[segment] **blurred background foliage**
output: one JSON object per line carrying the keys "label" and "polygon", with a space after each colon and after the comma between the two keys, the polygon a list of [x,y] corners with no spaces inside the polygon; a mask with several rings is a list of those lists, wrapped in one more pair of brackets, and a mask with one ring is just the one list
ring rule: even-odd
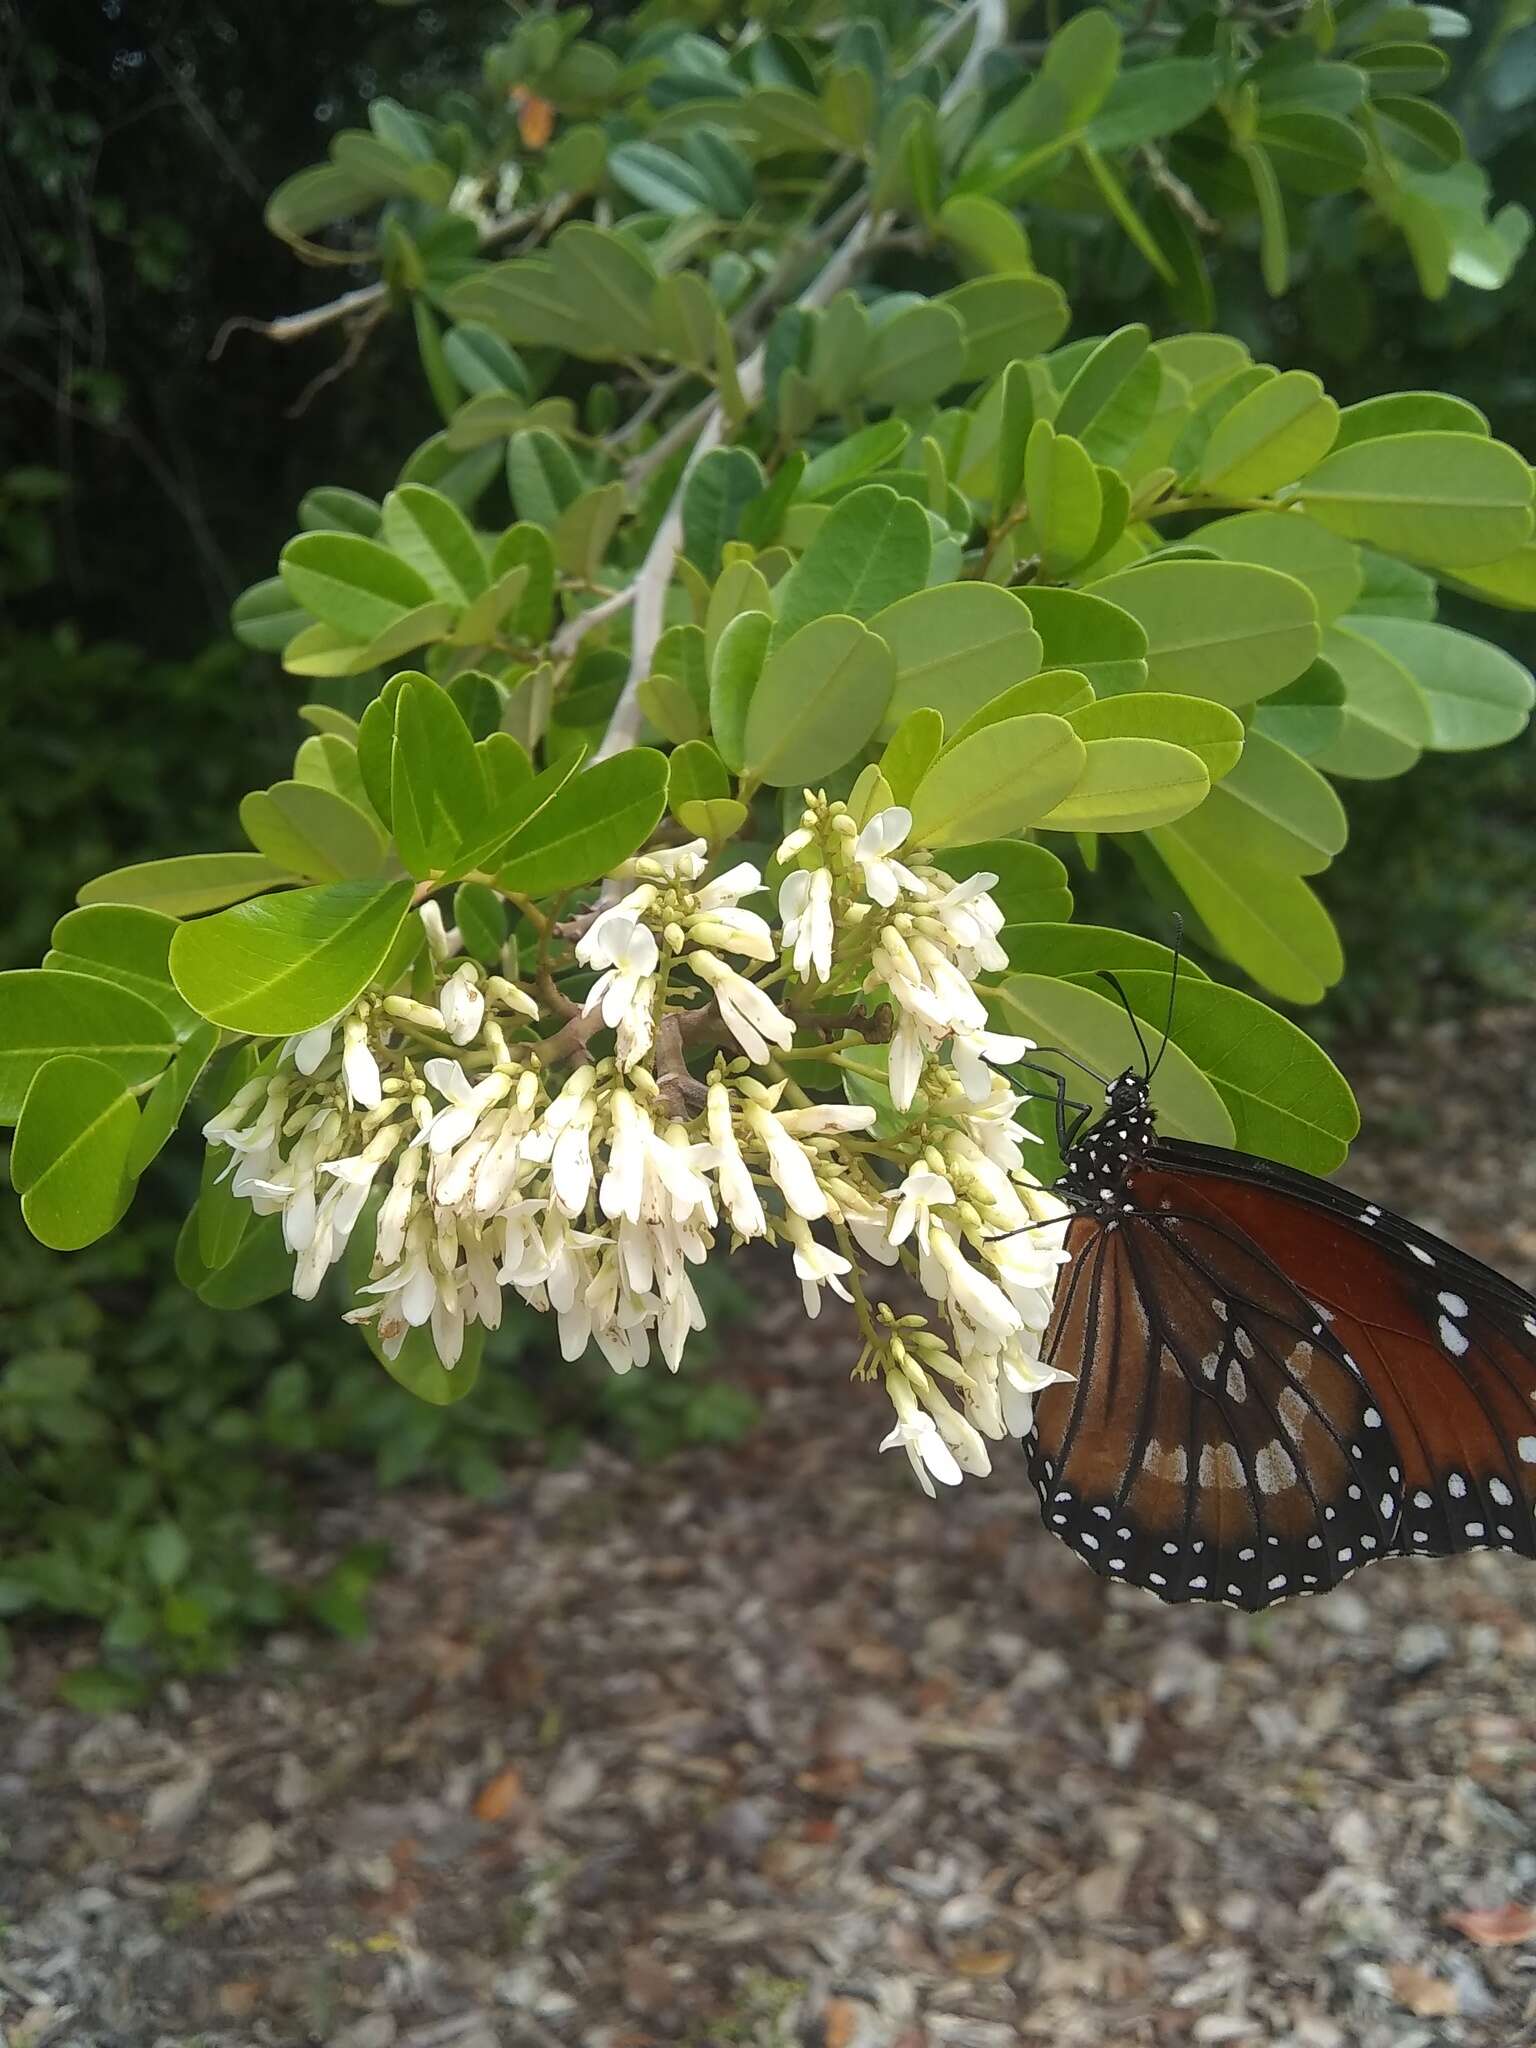
{"label": "blurred background foliage", "polygon": [[[382,322],[350,361],[334,333],[284,348],[238,327],[209,355],[230,316],[292,313],[367,275],[304,270],[261,223],[267,194],[383,93],[421,107],[471,77],[508,11],[489,0],[242,7],[195,0],[84,0],[23,21],[20,0],[0,0],[0,850],[8,882],[0,967],[34,963],[80,880],[108,866],[229,842],[240,792],[284,770],[297,686],[228,637],[229,600],[268,569],[303,493],[321,479],[379,495],[408,449],[438,425],[406,320]],[[752,1403],[721,1378],[581,1375],[532,1359],[484,1373],[473,1397],[445,1411],[425,1407],[286,1303],[228,1318],[190,1301],[169,1275],[176,1160],[132,1231],[67,1262],[37,1248],[6,1204],[0,1255],[0,1658],[7,1612],[82,1617],[101,1630],[101,1659],[67,1681],[81,1705],[133,1699],[153,1670],[221,1664],[246,1628],[302,1619],[355,1633],[378,1556],[358,1552],[308,1576],[284,1543],[317,1460],[370,1465],[382,1485],[429,1474],[475,1493],[493,1492],[509,1443],[560,1457],[584,1431],[602,1430],[643,1456],[748,1427]],[[1402,1030],[1476,1001],[1529,997],[1536,960],[1536,733],[1509,747],[1427,760],[1410,780],[1352,790],[1352,845],[1322,886],[1350,956],[1350,975],[1309,1027],[1333,1038]],[[1401,240],[1357,243],[1341,203],[1321,197],[1294,218],[1293,288],[1271,300],[1242,229],[1211,244],[1214,318],[1264,361],[1319,370],[1341,404],[1393,389],[1444,388],[1483,408],[1497,437],[1536,449],[1536,256],[1528,249],[1504,287],[1425,300]],[[1442,93],[1500,202],[1536,191],[1536,0],[1491,1],[1472,10]],[[1182,325],[1124,235],[1035,226],[1035,262],[1066,288],[1079,335],[1143,318],[1160,334]],[[1082,915],[1127,914],[1112,860],[1082,893]],[[1503,613],[1504,644],[1531,664],[1536,623]],[[523,1331],[503,1330],[492,1365],[511,1363]],[[1081,9],[1059,3],[1036,11],[1052,27]]]}

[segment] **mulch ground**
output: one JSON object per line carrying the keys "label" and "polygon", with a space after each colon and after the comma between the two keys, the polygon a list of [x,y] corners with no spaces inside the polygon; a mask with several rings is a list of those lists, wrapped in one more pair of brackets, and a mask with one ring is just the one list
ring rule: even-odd
{"label": "mulch ground", "polygon": [[[637,1470],[594,1445],[573,1470],[518,1469],[493,1507],[426,1490],[375,1499],[360,1480],[331,1485],[314,1501],[314,1554],[382,1540],[394,1553],[365,1645],[281,1635],[254,1649],[236,1676],[173,1686],[149,1712],[94,1721],[49,1702],[68,1642],[27,1644],[0,1716],[0,2040],[8,2048],[334,2043],[334,2048],[713,2048],[1006,2048],[1010,2043],[1396,2048],[1536,2042],[1536,1573],[1517,1559],[1383,1564],[1324,1601],[1291,1603],[1255,1620],[1106,1588],[1041,1531],[1018,1456],[937,1504],[920,1497],[900,1460],[875,1458],[882,1402],[847,1383],[848,1331],[769,1288],[719,1363],[761,1394],[765,1421],[749,1443]],[[1369,1125],[1349,1178],[1529,1282],[1536,1278],[1536,1098],[1530,1014],[1504,1013],[1357,1067]]]}

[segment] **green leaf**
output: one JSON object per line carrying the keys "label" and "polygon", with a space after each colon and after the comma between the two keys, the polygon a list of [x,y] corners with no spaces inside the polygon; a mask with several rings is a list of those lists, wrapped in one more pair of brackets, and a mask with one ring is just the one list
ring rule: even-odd
{"label": "green leaf", "polygon": [[1204,57],[1160,57],[1119,75],[1088,128],[1088,139],[1100,150],[1118,151],[1135,148],[1188,127],[1213,104],[1219,83],[1214,60]]}
{"label": "green leaf", "polygon": [[1178,823],[1154,829],[1147,839],[1217,945],[1240,968],[1272,993],[1294,1003],[1316,1003],[1343,972],[1343,957],[1332,921],[1304,879],[1251,861],[1226,826],[1211,823],[1208,804]]}
{"label": "green leaf", "polygon": [[676,218],[712,210],[710,187],[702,173],[669,149],[647,141],[624,142],[609,152],[607,166],[609,174],[618,185],[643,205]]}
{"label": "green leaf", "polygon": [[1203,764],[1212,783],[1229,773],[1243,752],[1244,737],[1243,721],[1232,711],[1209,700],[1148,691],[1100,700],[1065,713],[1084,742],[1118,738],[1157,739],[1193,753]]}
{"label": "green leaf", "polygon": [[230,628],[242,645],[264,653],[279,653],[290,640],[313,623],[310,614],[295,603],[281,577],[273,576],[249,587],[235,600],[230,612]]}
{"label": "green leaf", "polygon": [[[1209,980],[1190,981],[1181,976],[1170,1038],[1214,1083],[1231,1118],[1236,1150],[1274,1159],[1320,1176],[1342,1165],[1360,1120],[1349,1086],[1327,1055],[1298,1027],[1242,992]],[[1167,975],[1134,969],[1120,975],[1130,1005],[1149,1024],[1160,1029],[1167,1012]]]}
{"label": "green leaf", "polygon": [[944,721],[937,709],[919,705],[900,722],[881,755],[879,769],[895,803],[906,806],[922,777],[939,753],[944,741]]}
{"label": "green leaf", "polygon": [[1131,737],[1088,740],[1082,775],[1069,794],[1038,821],[1043,830],[1132,832],[1180,817],[1200,804],[1210,792],[1210,779],[1200,758],[1186,748],[1157,739]]}
{"label": "green leaf", "polygon": [[1320,619],[1325,625],[1351,608],[1364,585],[1359,550],[1299,512],[1258,510],[1212,521],[1198,529],[1197,545],[1215,551],[1223,560],[1245,562],[1275,569],[1295,578],[1311,592]]}
{"label": "green leaf", "polygon": [[1328,774],[1363,779],[1386,779],[1403,773],[1414,765],[1433,737],[1428,702],[1407,670],[1375,642],[1351,629],[1360,622],[1352,617],[1325,634],[1322,654],[1343,681],[1345,695],[1342,726],[1338,738],[1312,756],[1316,766]]}
{"label": "green leaf", "polygon": [[1496,745],[1513,738],[1525,729],[1536,694],[1529,671],[1504,651],[1476,637],[1441,624],[1389,617],[1352,619],[1353,633],[1374,644],[1411,674],[1427,700],[1430,720],[1429,746],[1442,751],[1469,750]]}
{"label": "green leaf", "polygon": [[349,640],[328,625],[318,624],[298,635],[283,651],[283,667],[288,673],[325,678],[335,678],[365,674],[427,644],[446,638],[454,628],[455,607],[436,599],[405,614],[371,642],[359,643]]}
{"label": "green leaf", "polygon": [[[1066,329],[1070,318],[1065,295],[1053,280],[1034,276],[998,275],[974,279],[948,291],[936,302],[957,315],[964,331],[963,361],[958,365],[951,356],[948,375],[935,389],[963,380],[978,381],[999,374],[1013,361],[1035,357],[1054,346]],[[975,205],[996,204],[972,195]]]}
{"label": "green leaf", "polygon": [[746,723],[751,700],[765,663],[774,622],[765,612],[741,611],[727,622],[715,643],[710,669],[709,723],[717,747],[730,769],[739,773],[743,767]]}
{"label": "green leaf", "polygon": [[795,492],[797,500],[816,503],[834,497],[859,478],[887,467],[904,451],[911,433],[904,420],[888,419],[873,424],[835,442],[806,465]]}
{"label": "green leaf", "polygon": [[200,1022],[177,995],[170,978],[167,956],[177,920],[165,914],[138,907],[102,904],[67,912],[54,926],[45,967],[94,976],[135,993],[163,1012],[177,1038],[185,1038]]}
{"label": "green leaf", "polygon": [[1331,663],[1320,658],[1291,685],[1269,697],[1252,711],[1252,728],[1264,733],[1303,758],[1312,759],[1331,747],[1343,731],[1345,691],[1342,679]]}
{"label": "green leaf", "polygon": [[1257,135],[1278,184],[1313,197],[1346,191],[1360,184],[1369,164],[1365,140],[1350,121],[1328,112],[1298,109],[1262,113]]}
{"label": "green leaf", "polygon": [[[1166,989],[1175,957],[1169,946],[1113,928],[1069,923],[1044,923],[1036,925],[1017,924],[1009,927],[1009,955],[1019,972],[1085,980],[1105,969],[1119,973],[1140,968],[1161,975]],[[1204,972],[1184,953],[1179,964],[1180,979],[1205,980]]]}
{"label": "green leaf", "polygon": [[[487,835],[478,845],[460,855],[459,864],[465,872],[474,869],[494,869],[524,831],[529,829],[579,769],[586,752],[585,742],[580,740],[536,776],[495,777],[496,801],[488,823]],[[488,783],[493,778],[491,743],[485,745]]]}
{"label": "green leaf", "polygon": [[861,486],[835,506],[800,559],[783,579],[775,593],[777,617],[775,644],[782,644],[811,622],[835,615],[867,620],[899,599],[925,586],[932,551],[927,513],[915,499],[903,497],[884,484]]}
{"label": "green leaf", "polygon": [[191,1561],[192,1553],[191,1545],[181,1528],[173,1522],[161,1521],[144,1530],[142,1541],[143,1556],[151,1579],[162,1589],[167,1589],[183,1577]]}
{"label": "green leaf", "polygon": [[284,1243],[280,1216],[255,1218],[243,1232],[231,1255],[198,1283],[195,1292],[205,1305],[225,1312],[243,1310],[288,1291],[292,1280],[293,1256]]}
{"label": "green leaf", "polygon": [[943,301],[929,300],[904,307],[875,329],[863,379],[863,393],[874,404],[893,406],[916,405],[932,400],[966,374],[967,332],[957,311]]}
{"label": "green leaf", "polygon": [[1106,101],[1119,71],[1122,39],[1118,26],[1100,8],[1089,8],[1071,18],[1050,36],[1039,72],[983,128],[967,154],[966,165],[990,166],[1001,157],[1003,168],[989,179],[995,185],[1010,182],[1008,173],[1048,163],[1086,127]]}
{"label": "green leaf", "polygon": [[936,222],[937,231],[963,253],[971,267],[984,273],[1031,275],[1034,268],[1027,234],[1014,214],[994,200],[977,193],[955,193],[941,205]]}
{"label": "green leaf", "polygon": [[377,538],[381,521],[381,507],[375,500],[363,494],[342,486],[317,486],[306,492],[298,505],[298,525],[305,531],[335,531],[355,533],[367,538]]}
{"label": "green leaf", "polygon": [[175,1053],[175,1038],[166,1014],[139,995],[95,977],[56,970],[31,969],[0,972],[0,1124],[15,1123],[36,1071],[56,1054],[75,1053],[102,1063],[129,1089],[156,1077]]}
{"label": "green leaf", "polygon": [[1026,604],[1012,591],[990,583],[966,581],[918,591],[877,613],[870,623],[890,647],[895,662],[895,686],[883,724],[891,731],[914,710],[927,705],[940,712],[949,731],[959,729],[983,704],[1040,669],[1041,641]]}
{"label": "green leaf", "polygon": [[562,513],[581,495],[584,483],[565,444],[546,429],[532,428],[514,434],[508,443],[506,460],[510,492],[519,520],[544,529],[553,528]]}
{"label": "green leaf", "polygon": [[337,880],[377,873],[384,861],[385,840],[377,825],[352,803],[329,790],[304,781],[279,782],[267,790],[251,792],[240,802],[240,823],[257,850],[281,868],[313,880]]}
{"label": "green leaf", "polygon": [[669,759],[668,802],[675,815],[682,804],[730,797],[731,781],[724,762],[714,747],[703,741],[690,741],[675,748]]}
{"label": "green leaf", "polygon": [[1047,577],[1061,577],[1089,556],[1098,535],[1103,511],[1102,491],[1092,460],[1080,442],[1065,434],[1059,434],[1046,419],[1035,420],[1026,448],[1025,481],[1032,530]]}
{"label": "green leaf", "polygon": [[453,923],[459,930],[467,955],[487,965],[496,965],[507,937],[507,910],[502,898],[488,885],[476,882],[464,882],[455,891],[453,902]]}
{"label": "green leaf", "polygon": [[267,200],[264,219],[272,234],[300,248],[308,247],[306,239],[311,229],[347,218],[375,204],[381,194],[374,181],[338,164],[325,164],[304,169],[283,180]]}
{"label": "green leaf", "polygon": [[1239,762],[1211,797],[1211,817],[1252,860],[1289,873],[1307,875],[1321,872],[1344,847],[1349,830],[1344,808],[1329,782],[1314,768],[1262,731],[1250,731]]}
{"label": "green leaf", "polygon": [[1334,446],[1336,451],[1367,440],[1396,437],[1417,431],[1464,432],[1487,438],[1491,432],[1486,416],[1466,400],[1444,393],[1429,391],[1390,392],[1344,408],[1339,415],[1339,431]]}
{"label": "green leaf", "polygon": [[298,890],[248,903],[182,927],[172,941],[170,965],[178,989],[198,1013],[231,1030],[276,1036],[303,1032],[338,1015],[368,987],[391,951],[408,911],[412,892],[410,882],[345,881]]}
{"label": "green leaf", "polygon": [[677,805],[675,814],[685,830],[695,837],[703,837],[713,850],[738,835],[747,822],[749,814],[746,806],[735,799],[718,797],[688,801]]}
{"label": "green leaf", "polygon": [[513,631],[529,642],[540,644],[547,638],[552,625],[555,572],[554,550],[548,534],[537,525],[518,523],[506,530],[495,545],[490,564],[491,578],[497,582],[520,566],[528,570],[528,578],[510,624]]}
{"label": "green leaf", "polygon": [[1149,353],[1150,332],[1144,324],[1136,323],[1121,328],[1088,348],[1064,391],[1054,421],[1057,430],[1083,439]]}
{"label": "green leaf", "polygon": [[294,780],[329,792],[341,797],[368,816],[374,816],[362,777],[356,743],[331,732],[318,732],[302,741],[295,757]]}
{"label": "green leaf", "polygon": [[960,882],[982,871],[997,877],[988,890],[1010,927],[1068,919],[1073,907],[1064,864],[1044,847],[1015,840],[992,840],[945,848],[942,870]]}
{"label": "green leaf", "polygon": [[1100,697],[1137,689],[1147,684],[1148,635],[1140,620],[1120,604],[1109,600],[1102,587],[1093,593],[1033,586],[1027,599],[1035,628],[1042,641],[1042,665],[1080,671]]}
{"label": "green leaf", "polygon": [[683,502],[684,549],[690,561],[712,580],[719,574],[722,546],[739,534],[742,511],[765,490],[765,475],[756,457],[743,447],[713,448],[697,463],[685,482]]}
{"label": "green leaf", "polygon": [[395,680],[402,684],[394,703],[394,737],[391,774],[391,827],[402,864],[419,879],[450,869],[467,847],[478,843],[487,830],[489,801],[482,763],[463,718],[446,691],[424,674],[408,673]]}
{"label": "green leaf", "polygon": [[135,1178],[141,1175],[174,1133],[187,1102],[218,1045],[220,1035],[216,1026],[204,1022],[186,1038],[168,1067],[142,1102],[142,1109],[128,1161],[128,1173]]}
{"label": "green leaf", "polygon": [[597,879],[642,848],[659,822],[666,806],[667,759],[657,751],[638,747],[610,758],[571,778],[510,840],[497,879],[499,888],[538,898]]}
{"label": "green leaf", "polygon": [[1071,670],[1048,670],[1018,683],[986,703],[952,734],[952,744],[1004,719],[1040,712],[1067,717],[1093,703],[1093,693],[1082,672]]}
{"label": "green leaf", "polygon": [[294,601],[348,643],[369,644],[399,624],[408,615],[434,601],[434,591],[419,572],[384,545],[353,534],[324,532],[301,534],[287,544],[278,560],[282,579]]}
{"label": "green leaf", "polygon": [[1117,573],[1096,585],[1094,593],[1136,616],[1148,636],[1147,681],[1153,689],[1184,693],[1230,704],[1247,704],[1284,686],[1303,671],[1319,651],[1319,626],[1310,593],[1292,577],[1255,566],[1217,561],[1157,560]]}
{"label": "green leaf", "polygon": [[318,703],[310,703],[299,706],[298,716],[322,737],[337,737],[351,747],[356,747],[359,731],[359,722],[334,706]]}
{"label": "green leaf", "polygon": [[1518,610],[1536,610],[1536,544],[1527,544],[1498,560],[1461,572],[1449,580],[1457,588],[1499,607]]}
{"label": "green leaf", "polygon": [[995,723],[946,750],[923,777],[911,799],[913,843],[933,847],[1025,829],[1039,822],[1072,790],[1084,771],[1087,750],[1064,719],[1039,714]]}
{"label": "green leaf", "polygon": [[651,299],[657,279],[655,270],[631,240],[581,221],[563,227],[551,243],[550,253],[557,288],[588,340],[584,352],[619,355],[645,352],[652,340]]}
{"label": "green leaf", "polygon": [[1214,495],[1236,498],[1261,497],[1311,471],[1328,452],[1335,439],[1340,409],[1324,390],[1319,379],[1307,371],[1287,371],[1242,398],[1214,428],[1197,471],[1198,487]]}
{"label": "green leaf", "polygon": [[125,1214],[134,1189],[128,1163],[139,1122],[139,1109],[115,1068],[96,1059],[69,1054],[47,1060],[35,1073],[21,1109],[11,1155],[11,1178],[22,1199],[22,1215],[35,1239],[56,1251],[77,1250],[107,1234]]}
{"label": "green leaf", "polygon": [[[999,1029],[1025,1034],[1043,1048],[1057,1048],[1100,1072],[1116,1073],[1141,1063],[1137,1042],[1123,1006],[1109,994],[1047,975],[1015,974],[989,995],[989,1006]],[[1230,1148],[1234,1134],[1231,1118],[1219,1092],[1178,1045],[1171,1043],[1151,1082],[1152,1102],[1162,1130],[1173,1136]],[[1063,1070],[1048,1050],[1030,1055],[1031,1062]],[[1081,1069],[1067,1062],[1069,1093],[1082,1083]]]}
{"label": "green leaf", "polygon": [[485,592],[488,580],[486,560],[478,540],[462,512],[451,500],[421,484],[406,484],[389,493],[383,502],[381,536],[390,549],[417,572],[433,596],[461,608]]}
{"label": "green leaf", "polygon": [[1310,516],[1342,536],[1437,567],[1460,568],[1494,561],[1522,545],[1532,535],[1532,471],[1511,447],[1466,433],[1416,432],[1385,439],[1366,440],[1333,453],[1299,485],[1298,495]]}
{"label": "green leaf", "polygon": [[192,855],[135,864],[91,880],[78,891],[78,903],[135,905],[173,916],[190,916],[237,902],[297,878],[257,853],[237,853]]}
{"label": "green leaf", "polygon": [[1265,286],[1272,297],[1282,296],[1288,288],[1290,277],[1290,244],[1283,197],[1272,159],[1264,145],[1256,141],[1236,143],[1236,152],[1247,168],[1257,204],[1260,230],[1260,265]]}
{"label": "green leaf", "polygon": [[[742,743],[742,767],[751,778],[776,788],[818,783],[858,753],[874,735],[887,711],[895,675],[894,659],[884,639],[851,617],[817,617],[778,645],[769,656],[747,706]],[[716,740],[729,763],[726,738],[716,724]]]}

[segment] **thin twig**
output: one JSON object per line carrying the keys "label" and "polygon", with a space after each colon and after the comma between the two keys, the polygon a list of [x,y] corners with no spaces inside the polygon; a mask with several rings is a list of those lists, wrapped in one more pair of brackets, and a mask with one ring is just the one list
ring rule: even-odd
{"label": "thin twig", "polygon": [[1206,211],[1188,184],[1171,170],[1161,150],[1151,143],[1142,147],[1140,154],[1154,185],[1166,195],[1174,206],[1185,215],[1199,232],[1209,237],[1222,233],[1222,225]]}
{"label": "thin twig", "polygon": [[[283,346],[300,341],[329,326],[381,308],[388,300],[389,287],[383,280],[346,292],[314,309],[264,320],[244,315],[232,316],[222,324],[209,351],[209,361],[218,361],[233,332],[254,332]],[[532,207],[487,224],[481,235],[481,249],[491,248],[520,232],[524,227],[537,220],[544,233],[565,211]]]}
{"label": "thin twig", "polygon": [[567,620],[551,639],[550,652],[555,659],[566,659],[573,655],[588,632],[596,626],[626,610],[635,602],[637,584],[631,583],[610,594],[591,607]]}

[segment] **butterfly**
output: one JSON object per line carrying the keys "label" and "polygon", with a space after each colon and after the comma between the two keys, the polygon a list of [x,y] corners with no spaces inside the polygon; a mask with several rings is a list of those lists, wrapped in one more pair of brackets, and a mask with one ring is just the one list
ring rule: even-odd
{"label": "butterfly", "polygon": [[1025,1451],[1045,1524],[1102,1576],[1145,1588],[1167,1602],[1220,1601],[1254,1612],[1292,1595],[1326,1591],[1372,1560],[1500,1548],[1536,1557],[1536,1299],[1483,1264],[1393,1213],[1302,1171],[1227,1149],[1159,1136],[1149,1094],[1156,1067],[1142,1041],[1143,1065],[1109,1082],[1102,1117],[1066,1130],[1064,1085],[1057,1083],[1063,1171],[1055,1190],[1074,1210],[1042,1359],[1070,1376],[1038,1396]]}

